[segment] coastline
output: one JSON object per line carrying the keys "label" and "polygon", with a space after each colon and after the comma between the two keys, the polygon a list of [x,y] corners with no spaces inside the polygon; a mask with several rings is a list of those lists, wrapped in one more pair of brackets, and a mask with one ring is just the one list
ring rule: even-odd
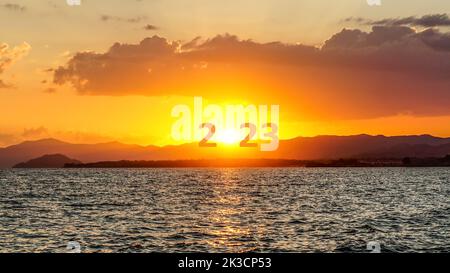
{"label": "coastline", "polygon": [[322,160],[301,160],[279,159],[227,159],[205,160],[177,160],[155,161],[110,161],[76,164],[65,164],[63,168],[241,168],[253,167],[260,168],[275,168],[279,167],[290,168],[288,167],[296,168],[300,167],[311,168],[332,168],[361,167],[359,168],[376,167],[382,168],[389,167],[450,167],[450,155],[442,158],[414,159],[416,158],[394,159],[385,160],[381,159],[368,160],[356,159]]}

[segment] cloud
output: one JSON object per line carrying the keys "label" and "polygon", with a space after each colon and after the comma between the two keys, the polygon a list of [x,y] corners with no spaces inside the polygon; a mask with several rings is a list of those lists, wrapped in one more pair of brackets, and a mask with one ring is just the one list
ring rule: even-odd
{"label": "cloud", "polygon": [[4,81],[0,80],[0,89],[2,89],[11,88],[12,86],[3,82]]}
{"label": "cloud", "polygon": [[8,44],[4,43],[0,43],[0,73],[2,73],[5,69],[13,64],[24,56],[28,54],[28,53],[31,49],[31,47],[29,44],[25,43],[19,46],[13,47],[15,48],[10,48]]}
{"label": "cloud", "polygon": [[148,25],[144,26],[144,29],[150,31],[158,30],[158,27],[150,24],[146,24]]}
{"label": "cloud", "polygon": [[28,128],[24,129],[22,134],[21,136],[26,139],[36,139],[50,136],[47,128],[40,126],[42,127],[34,128]]}
{"label": "cloud", "polygon": [[57,92],[56,88],[49,87],[45,89],[44,90],[43,92],[48,94],[52,94]]}
{"label": "cloud", "polygon": [[101,20],[106,22],[109,21],[123,22],[130,23],[139,23],[147,19],[147,17],[143,16],[134,17],[128,18],[118,16],[108,15],[102,15],[101,18]]}
{"label": "cloud", "polygon": [[425,15],[421,17],[414,17],[414,16],[399,18],[390,18],[379,20],[372,20],[363,18],[359,18],[351,17],[344,20],[344,22],[355,22],[361,24],[371,25],[398,26],[410,26],[433,27],[450,27],[450,18],[448,14],[432,14],[430,15]]}
{"label": "cloud", "polygon": [[371,33],[367,33],[360,30],[351,30],[345,29],[335,35],[326,41],[322,49],[326,50],[329,49],[353,49],[362,48],[379,47],[387,44],[391,45],[394,43],[402,41],[402,39],[415,34],[414,30],[408,27],[390,27],[374,26]]}
{"label": "cloud", "polygon": [[[219,75],[220,69],[229,70],[226,62],[251,62],[258,58],[274,58],[270,55],[283,55],[278,57],[290,62],[291,54],[297,55],[302,54],[306,57],[306,53],[316,51],[316,49],[302,46],[294,46],[275,43],[262,45],[251,41],[241,41],[235,36],[226,35],[215,37],[198,44],[198,39],[184,44],[157,36],[145,39],[138,44],[124,44],[116,43],[106,53],[80,52],[70,59],[66,66],[57,68],[54,73],[54,83],[59,84],[71,83],[80,93],[86,94],[117,95],[137,94],[154,95],[171,95],[167,92],[179,92],[196,79],[202,81],[203,76],[225,76]],[[216,63],[217,72],[206,69],[208,62]]]}
{"label": "cloud", "polygon": [[263,103],[280,103],[306,118],[326,118],[349,119],[370,118],[408,113],[415,115],[437,115],[450,114],[450,80],[448,76],[450,69],[450,35],[433,29],[418,31],[406,26],[374,26],[370,32],[344,29],[327,40],[321,48],[299,44],[288,44],[280,42],[261,43],[227,34],[204,40],[199,38],[186,42],[172,41],[156,36],[145,39],[138,44],[114,44],[106,53],[78,52],[66,64],[54,70],[54,81],[57,85],[70,84],[82,95],[110,95],[114,96],[133,95],[161,96],[180,95],[192,96],[197,95],[214,98],[241,98]]}
{"label": "cloud", "polygon": [[0,7],[13,11],[20,12],[24,12],[26,9],[26,7],[21,5],[10,3],[6,3],[4,4],[0,4]]}
{"label": "cloud", "polygon": [[[31,49],[31,47],[29,44],[25,43],[22,44],[13,48],[10,48],[8,44],[4,43],[0,43],[0,75],[9,67],[22,58],[28,54]],[[7,88],[11,87],[11,85],[4,82],[0,79],[0,88]]]}

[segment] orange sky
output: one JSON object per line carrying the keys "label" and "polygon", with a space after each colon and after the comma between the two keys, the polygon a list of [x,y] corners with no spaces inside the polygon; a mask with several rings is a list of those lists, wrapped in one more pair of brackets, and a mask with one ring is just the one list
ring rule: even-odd
{"label": "orange sky", "polygon": [[[444,1],[429,1],[426,7],[415,3],[402,10],[398,2],[374,10],[362,1],[353,0],[334,9],[323,10],[331,1],[287,1],[277,9],[273,9],[275,1],[263,0],[256,11],[250,3],[225,5],[213,0],[206,5],[184,6],[195,14],[180,22],[181,7],[173,0],[164,2],[125,4],[111,0],[108,5],[90,3],[74,10],[59,2],[39,6],[34,1],[23,1],[15,7],[0,6],[0,23],[10,26],[0,31],[0,146],[11,145],[25,140],[52,137],[71,142],[96,143],[116,140],[128,143],[165,145],[177,143],[170,136],[172,123],[171,110],[177,104],[192,104],[193,96],[203,96],[208,102],[223,105],[237,103],[248,104],[281,105],[280,138],[321,135],[383,134],[388,135],[427,134],[450,137],[450,101],[448,72],[450,68],[449,21],[445,13],[450,11],[450,5]],[[299,4],[305,9],[303,19],[289,10]],[[155,9],[167,11],[166,18],[156,14]],[[395,22],[398,18],[409,18],[404,25]]]}

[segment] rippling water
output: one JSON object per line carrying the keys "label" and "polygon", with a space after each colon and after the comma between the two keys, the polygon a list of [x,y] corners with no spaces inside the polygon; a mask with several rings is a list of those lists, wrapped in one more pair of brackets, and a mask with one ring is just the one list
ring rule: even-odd
{"label": "rippling water", "polygon": [[79,241],[83,252],[331,252],[365,251],[367,241],[379,241],[382,245],[382,251],[409,252],[450,252],[450,168],[350,168],[334,169],[274,168],[270,169],[104,169],[0,170],[0,252],[64,252],[68,241]]}

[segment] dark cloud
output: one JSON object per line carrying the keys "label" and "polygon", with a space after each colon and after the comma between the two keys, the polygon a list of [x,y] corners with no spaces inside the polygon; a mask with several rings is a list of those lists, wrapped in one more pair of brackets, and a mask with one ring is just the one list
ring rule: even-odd
{"label": "dark cloud", "polygon": [[358,18],[352,17],[345,19],[344,22],[354,22],[360,24],[372,25],[397,26],[410,26],[433,27],[450,27],[450,17],[446,14],[433,14],[431,15],[425,15],[421,17],[415,17],[413,16],[401,18],[390,18],[379,20],[374,20],[362,18]]}
{"label": "dark cloud", "polygon": [[[376,117],[406,113],[418,115],[431,115],[450,114],[450,76],[450,44],[449,34],[430,29],[418,32],[411,28],[402,26],[376,26],[369,32],[345,29],[333,36],[320,48],[298,44],[288,44],[279,42],[261,43],[250,40],[244,40],[232,35],[221,35],[205,40],[198,38],[185,43],[169,41],[157,36],[145,39],[139,44],[115,44],[106,53],[80,52],[70,59],[66,65],[55,69],[54,82],[59,85],[70,84],[81,94],[100,95],[129,95],[136,94],[152,96],[183,95],[224,96],[252,96],[254,100],[263,99],[290,104],[298,102],[295,110],[304,109],[304,116],[346,118]],[[243,86],[248,86],[255,91],[246,93],[238,89]],[[230,90],[226,92],[215,92],[218,88]]]}
{"label": "dark cloud", "polygon": [[12,3],[7,3],[3,4],[0,4],[0,7],[7,9],[12,11],[23,12],[26,10],[26,7],[24,6]]}
{"label": "dark cloud", "polygon": [[418,37],[425,43],[432,48],[436,50],[446,51],[450,51],[450,34],[448,33],[442,33],[436,30],[432,29],[428,29],[418,34]]}
{"label": "dark cloud", "polygon": [[145,26],[144,25],[144,29],[150,31],[158,30],[158,27],[154,25],[148,24]]}
{"label": "dark cloud", "polygon": [[322,49],[331,49],[335,48],[346,49],[362,48],[373,47],[378,47],[386,44],[390,44],[401,41],[410,35],[414,35],[415,31],[408,27],[390,27],[374,26],[371,33],[367,33],[360,30],[349,30],[345,29],[339,33],[335,35],[325,43]]}

